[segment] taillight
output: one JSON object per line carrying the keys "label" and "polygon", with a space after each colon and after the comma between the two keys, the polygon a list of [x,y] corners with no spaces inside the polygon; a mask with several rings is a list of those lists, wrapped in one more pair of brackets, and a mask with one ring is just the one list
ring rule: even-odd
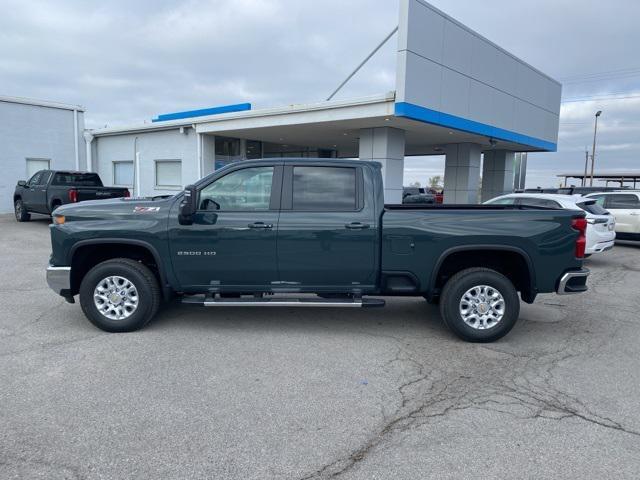
{"label": "taillight", "polygon": [[78,200],[78,191],[75,189],[70,189],[68,192],[69,201],[72,203],[76,203]]}
{"label": "taillight", "polygon": [[586,236],[587,220],[583,217],[578,218],[574,218],[573,217],[571,227],[579,232],[579,233],[575,243],[575,258],[584,258],[586,246]]}
{"label": "taillight", "polygon": [[124,193],[124,197],[127,198],[131,197],[130,196],[130,192],[127,188]]}

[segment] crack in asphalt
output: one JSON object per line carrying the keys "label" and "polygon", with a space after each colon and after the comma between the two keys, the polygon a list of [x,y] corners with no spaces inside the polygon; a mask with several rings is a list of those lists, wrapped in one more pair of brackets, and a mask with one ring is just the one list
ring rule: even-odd
{"label": "crack in asphalt", "polygon": [[[574,351],[576,335],[585,335],[584,328],[575,322],[566,322],[567,330],[565,339],[552,351],[537,357],[531,353],[519,354],[480,344],[477,349],[508,355],[507,360],[482,359],[485,364],[491,362],[505,371],[511,372],[510,379],[495,380],[495,370],[489,366],[472,374],[457,374],[445,371],[438,372],[421,362],[404,347],[406,339],[392,337],[398,344],[395,356],[384,364],[383,369],[398,363],[404,367],[404,380],[396,389],[400,399],[398,406],[390,416],[383,416],[383,424],[367,440],[354,450],[320,467],[300,480],[337,478],[355,468],[383,445],[389,437],[423,426],[437,418],[445,417],[454,412],[471,409],[478,409],[496,412],[520,419],[533,420],[541,419],[558,421],[574,418],[592,425],[629,435],[640,436],[640,432],[606,416],[595,413],[577,398],[552,386],[553,372],[561,363],[590,353],[593,343],[587,345],[579,351]],[[581,307],[572,306],[573,314],[580,316]],[[445,381],[435,379],[436,373],[451,380]],[[531,381],[524,376],[533,373],[537,379]],[[524,407],[526,413],[515,411]]]}

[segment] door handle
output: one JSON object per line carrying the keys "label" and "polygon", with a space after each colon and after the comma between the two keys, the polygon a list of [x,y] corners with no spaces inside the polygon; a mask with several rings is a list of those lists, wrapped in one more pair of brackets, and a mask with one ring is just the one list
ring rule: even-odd
{"label": "door handle", "polygon": [[256,222],[251,224],[250,225],[249,223],[248,228],[255,229],[270,229],[274,226],[271,224],[267,224],[263,222]]}
{"label": "door handle", "polygon": [[360,222],[353,222],[345,224],[345,228],[353,230],[369,229],[367,228],[371,227],[367,224]]}

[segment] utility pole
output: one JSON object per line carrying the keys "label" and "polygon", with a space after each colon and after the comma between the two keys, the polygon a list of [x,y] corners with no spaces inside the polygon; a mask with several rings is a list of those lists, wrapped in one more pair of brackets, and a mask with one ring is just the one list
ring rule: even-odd
{"label": "utility pole", "polygon": [[592,152],[591,159],[591,169],[590,182],[590,186],[593,186],[594,167],[595,159],[596,141],[597,133],[597,129],[598,119],[602,112],[601,110],[600,110],[596,112],[595,116],[594,135]]}
{"label": "utility pole", "polygon": [[588,149],[589,148],[585,147],[585,160],[584,175],[582,179],[581,186],[586,186],[587,177],[589,160],[589,154]]}

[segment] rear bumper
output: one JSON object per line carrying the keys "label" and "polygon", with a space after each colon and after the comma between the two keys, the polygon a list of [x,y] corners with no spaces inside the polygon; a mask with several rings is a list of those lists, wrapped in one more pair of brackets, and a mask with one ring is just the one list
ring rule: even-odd
{"label": "rear bumper", "polygon": [[607,241],[595,244],[589,248],[585,249],[587,254],[600,253],[609,250],[613,248],[615,243],[615,240],[610,240],[612,241]]}
{"label": "rear bumper", "polygon": [[71,273],[71,267],[58,267],[49,265],[46,270],[46,277],[47,283],[51,289],[59,295],[67,296],[70,291]]}
{"label": "rear bumper", "polygon": [[586,284],[587,278],[591,272],[587,269],[578,270],[565,272],[560,279],[556,292],[559,295],[564,295],[580,293],[587,291],[588,288]]}

